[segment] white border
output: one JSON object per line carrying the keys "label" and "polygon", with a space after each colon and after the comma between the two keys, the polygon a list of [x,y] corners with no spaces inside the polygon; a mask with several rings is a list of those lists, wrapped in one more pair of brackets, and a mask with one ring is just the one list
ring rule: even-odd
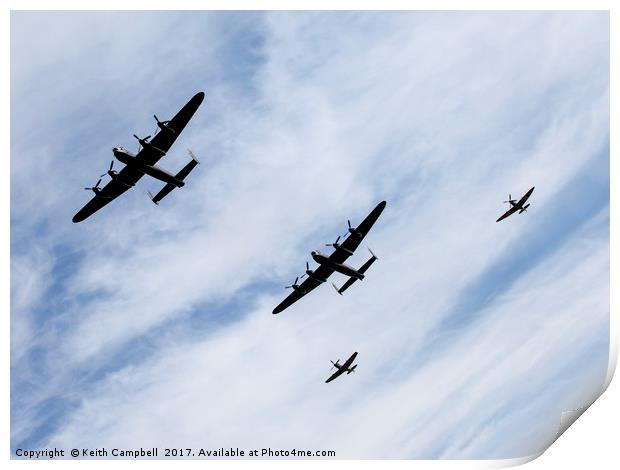
{"label": "white border", "polygon": [[[5,145],[0,202],[2,218],[0,227],[2,268],[2,325],[4,353],[1,395],[4,424],[1,435],[5,459],[10,459],[10,407],[9,396],[10,360],[9,316],[10,308],[10,213],[9,209],[10,193],[10,157],[10,77],[9,73],[10,53],[10,10],[116,9],[199,10],[295,10],[328,9],[351,10],[359,9],[374,10],[398,9],[440,10],[610,10],[611,51],[617,51],[618,10],[610,0],[566,0],[562,1],[544,0],[506,0],[501,2],[486,0],[463,1],[451,0],[384,0],[380,1],[350,0],[329,1],[325,0],[308,1],[262,0],[258,1],[236,0],[177,0],[173,2],[161,0],[142,1],[134,0],[90,1],[87,8],[82,2],[64,0],[51,3],[40,0],[8,1],[2,17],[2,62],[7,66],[2,76],[4,93],[0,130]],[[319,465],[323,468],[351,464],[363,468],[388,465],[393,468],[429,467],[472,468],[495,468],[519,465],[535,459],[528,467],[583,468],[587,466],[598,469],[617,468],[620,463],[616,449],[617,422],[613,419],[619,415],[619,387],[616,380],[592,406],[539,458],[532,456],[520,459],[479,461],[332,461],[175,461],[168,462],[174,465],[233,467],[250,465],[254,468],[289,468],[293,463],[298,467],[314,468]],[[618,167],[615,135],[611,132],[610,152],[611,156],[611,185],[610,226],[611,286],[618,286],[618,253],[616,245],[618,234],[617,218],[619,189],[617,183]],[[610,361],[607,378],[609,386],[617,361],[618,339],[617,296],[612,287],[610,300],[611,318]],[[80,461],[48,461],[56,468],[81,466],[109,468],[110,461]],[[610,129],[617,129],[617,94],[612,86],[610,93],[611,111]],[[611,53],[611,85],[618,83],[617,62]],[[161,468],[167,461],[136,461],[135,465]],[[29,461],[10,460],[9,465],[15,466],[30,465]],[[123,467],[132,465],[131,461],[115,461],[113,465]]]}

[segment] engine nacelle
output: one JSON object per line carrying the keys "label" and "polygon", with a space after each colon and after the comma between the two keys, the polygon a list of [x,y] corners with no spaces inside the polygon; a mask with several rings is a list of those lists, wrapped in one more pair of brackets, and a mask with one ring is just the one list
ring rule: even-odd
{"label": "engine nacelle", "polygon": [[156,115],[152,116],[155,118],[157,125],[158,126],[160,130],[164,131],[164,130],[169,132],[175,135],[175,131],[169,125],[169,121],[160,121],[157,117]]}
{"label": "engine nacelle", "polygon": [[302,294],[304,294],[307,292],[298,285],[293,285],[292,287],[294,291],[298,292]]}
{"label": "engine nacelle", "polygon": [[111,178],[111,179],[120,183],[128,187],[131,187],[136,186],[132,183],[129,183],[124,180],[116,170],[108,170],[108,174]]}
{"label": "engine nacelle", "polygon": [[348,231],[350,234],[356,236],[357,238],[361,238],[362,236],[361,231],[360,233],[357,229],[351,228],[349,228]]}

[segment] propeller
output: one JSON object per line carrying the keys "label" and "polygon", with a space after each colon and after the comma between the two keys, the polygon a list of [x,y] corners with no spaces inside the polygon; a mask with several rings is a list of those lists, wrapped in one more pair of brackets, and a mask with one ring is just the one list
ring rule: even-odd
{"label": "propeller", "polygon": [[144,147],[145,143],[148,143],[148,139],[152,138],[151,137],[151,135],[149,135],[142,139],[140,138],[135,134],[133,134],[133,137],[137,139],[140,144],[140,146]]}
{"label": "propeller", "polygon": [[347,220],[348,228],[347,232],[342,236],[346,236],[348,234],[356,234],[357,230],[357,229],[352,227],[350,220]]}
{"label": "propeller", "polygon": [[100,177],[95,186],[93,187],[87,187],[83,189],[88,190],[90,190],[94,192],[96,192],[100,189],[99,186],[100,182],[102,181]]}
{"label": "propeller", "polygon": [[338,243],[339,239],[340,241],[341,236],[338,236],[335,242],[331,244],[327,244],[324,246],[331,246],[337,249],[338,249],[340,245]]}
{"label": "propeller", "polygon": [[509,194],[509,199],[506,201],[502,201],[505,203],[509,203],[516,202],[516,200],[512,199],[511,194]]}
{"label": "propeller", "polygon": [[295,289],[297,287],[297,283],[299,279],[299,277],[296,277],[296,278],[293,284],[289,286],[285,286],[285,288],[291,288]]}
{"label": "propeller", "polygon": [[336,362],[330,361],[332,364],[332,368],[330,370],[334,369],[336,366],[336,364],[339,364],[339,360],[338,358]]}
{"label": "propeller", "polygon": [[109,174],[114,171],[113,170],[114,160],[112,160],[108,171],[105,173],[99,176],[101,177],[106,176],[104,175]]}
{"label": "propeller", "polygon": [[175,134],[175,132],[168,124],[170,123],[169,119],[168,121],[160,121],[155,114],[153,116],[157,123],[157,126],[161,129],[165,129],[169,131],[174,134]]}
{"label": "propeller", "polygon": [[299,278],[302,279],[306,276],[311,275],[314,271],[309,269],[309,264],[310,263],[306,262],[306,270],[305,274],[304,274]]}
{"label": "propeller", "polygon": [[357,227],[353,227],[351,224],[350,220],[347,220],[348,227],[347,232],[342,236],[345,236],[349,234],[355,235],[356,237],[361,238],[362,234],[358,231]]}

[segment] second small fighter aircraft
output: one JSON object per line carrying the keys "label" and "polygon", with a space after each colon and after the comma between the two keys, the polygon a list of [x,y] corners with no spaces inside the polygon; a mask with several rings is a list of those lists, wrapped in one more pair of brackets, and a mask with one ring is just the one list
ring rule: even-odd
{"label": "second small fighter aircraft", "polygon": [[512,199],[510,193],[508,200],[503,202],[510,204],[510,208],[495,221],[498,222],[506,218],[516,212],[522,213],[526,211],[530,204],[525,205],[525,203],[534,191],[535,187],[532,187],[519,201]]}
{"label": "second small fighter aircraft", "polygon": [[354,352],[341,366],[338,359],[335,363],[331,361],[333,365],[337,370],[327,379],[325,383],[328,383],[335,379],[344,373],[350,374],[355,371],[357,365],[351,366],[357,356],[358,352]]}

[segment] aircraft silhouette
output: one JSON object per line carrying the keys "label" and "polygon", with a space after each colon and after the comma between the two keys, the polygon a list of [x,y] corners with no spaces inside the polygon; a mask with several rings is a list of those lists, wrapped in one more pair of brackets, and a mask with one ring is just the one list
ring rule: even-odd
{"label": "aircraft silhouette", "polygon": [[337,370],[327,379],[325,383],[329,383],[344,373],[350,374],[355,371],[357,365],[351,366],[357,356],[358,352],[354,352],[341,366],[338,359],[336,362],[330,361]]}
{"label": "aircraft silhouette", "polygon": [[181,171],[174,175],[156,165],[157,161],[165,155],[194,114],[202,102],[205,96],[203,92],[198,92],[170,121],[161,121],[154,115],[159,131],[152,139],[150,135],[142,139],[134,134],[141,147],[136,156],[122,147],[113,147],[113,153],[115,158],[126,166],[119,171],[114,170],[114,159],[110,165],[108,171],[101,176],[109,175],[112,180],[102,188],[98,188],[101,180],[93,187],[84,189],[93,191],[95,195],[85,206],[76,213],[72,220],[75,223],[81,222],[135,185],[145,174],[167,183],[164,187],[156,196],[151,198],[156,204],[166,195],[175,188],[184,186],[184,178],[191,172],[198,162],[194,155],[190,152],[192,159]]}
{"label": "aircraft silhouette", "polygon": [[498,222],[506,218],[516,212],[522,213],[526,211],[530,204],[524,205],[533,192],[536,187],[532,187],[531,189],[527,191],[525,195],[518,201],[512,199],[510,193],[508,200],[503,202],[510,204],[510,208],[495,221]]}
{"label": "aircraft silhouette", "polygon": [[312,271],[306,261],[306,273],[301,278],[308,276],[301,284],[297,284],[300,278],[296,278],[294,283],[286,288],[292,288],[293,292],[287,297],[273,310],[272,314],[277,314],[284,310],[323,283],[336,271],[350,277],[349,280],[340,288],[335,287],[340,294],[350,287],[356,280],[364,280],[364,273],[377,258],[371,250],[371,258],[360,268],[356,269],[344,263],[354,252],[370,229],[376,221],[386,206],[386,201],[381,201],[359,225],[353,229],[349,221],[348,236],[341,245],[339,236],[334,243],[325,245],[334,247],[334,252],[327,256],[317,250],[311,252],[311,256],[320,266]]}

